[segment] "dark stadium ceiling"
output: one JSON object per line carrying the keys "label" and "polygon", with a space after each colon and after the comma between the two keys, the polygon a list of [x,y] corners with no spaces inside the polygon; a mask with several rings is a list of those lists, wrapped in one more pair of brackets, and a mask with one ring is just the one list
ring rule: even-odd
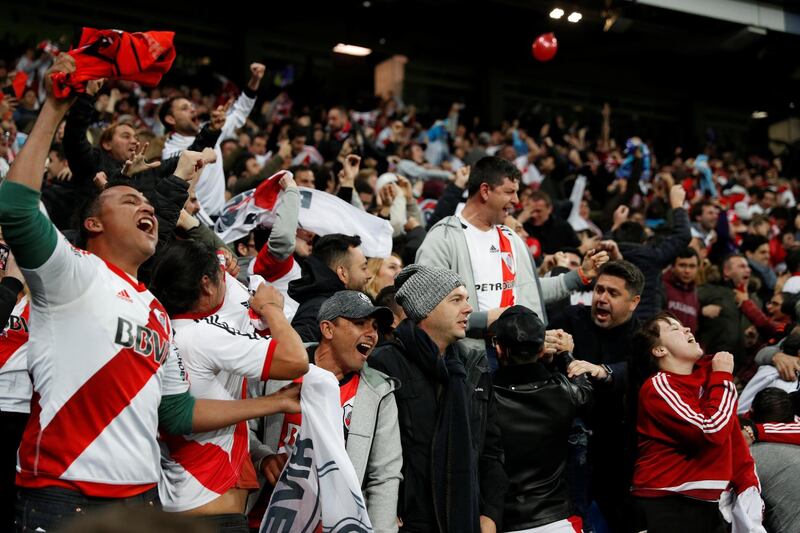
{"label": "dark stadium ceiling", "polygon": [[[395,54],[405,55],[413,65],[442,65],[444,78],[448,68],[496,69],[508,74],[566,85],[579,83],[585,90],[603,93],[631,90],[647,93],[689,92],[716,101],[742,102],[747,106],[765,102],[783,102],[800,94],[800,36],[776,32],[755,33],[742,25],[639,4],[626,0],[344,0],[320,2],[215,3],[207,6],[185,0],[139,0],[134,5],[92,0],[39,0],[32,2],[5,2],[0,20],[0,38],[31,43],[47,35],[74,34],[83,25],[129,29],[175,29],[179,54],[188,57],[208,56],[214,69],[229,74],[238,74],[249,59],[259,58],[274,62],[312,63],[336,66],[331,47],[339,41],[369,47],[375,52],[363,61],[369,66]],[[558,54],[552,62],[540,65],[530,57],[530,46],[536,35],[553,30],[560,41]],[[555,6],[582,12],[584,18],[576,24],[549,19],[548,14]],[[615,19],[608,32],[603,29],[608,17]]]}

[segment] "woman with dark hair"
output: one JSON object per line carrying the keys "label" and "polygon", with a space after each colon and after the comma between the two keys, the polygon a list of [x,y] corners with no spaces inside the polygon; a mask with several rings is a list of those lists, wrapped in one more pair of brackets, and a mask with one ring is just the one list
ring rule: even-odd
{"label": "woman with dark hair", "polygon": [[718,501],[738,493],[738,505],[755,528],[746,531],[760,531],[762,504],[752,458],[743,439],[736,415],[737,394],[733,381],[733,356],[725,351],[706,357],[690,330],[669,313],[661,313],[643,325],[634,337],[633,360],[629,363],[632,398],[638,441],[638,452],[634,468],[632,492],[643,514],[648,532],[714,533],[727,531]]}

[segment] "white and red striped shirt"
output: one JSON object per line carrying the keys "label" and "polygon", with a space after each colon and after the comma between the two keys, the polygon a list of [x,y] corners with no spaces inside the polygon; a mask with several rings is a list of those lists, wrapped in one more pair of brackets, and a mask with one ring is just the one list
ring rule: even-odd
{"label": "white and red striped shirt", "polygon": [[165,310],[146,288],[119,268],[90,253],[73,248],[60,233],[53,253],[40,268],[23,271],[31,292],[28,351],[28,366],[34,385],[30,418],[18,450],[17,485],[30,488],[57,486],[78,490],[88,496],[118,498],[139,494],[155,486],[159,479],[158,410],[162,395],[181,394],[189,388],[179,357],[171,345],[171,326]]}
{"label": "white and red striped shirt", "polygon": [[[174,315],[175,343],[191,377],[190,391],[197,399],[230,400],[246,398],[246,379],[267,380],[273,355],[277,341],[257,335],[248,303],[250,295],[246,288],[227,273],[224,299],[220,307],[205,314]],[[183,436],[162,435],[167,447],[162,458],[163,477],[159,485],[160,498],[164,509],[170,512],[179,512],[194,509],[212,501],[232,488],[258,488],[255,472],[249,457],[249,438],[247,422],[243,422],[218,430]]]}
{"label": "white and red striped shirt", "polygon": [[752,460],[743,441],[735,413],[737,394],[730,372],[711,371],[710,357],[703,357],[691,375],[680,375],[661,371],[645,382],[639,393],[637,428],[639,443],[632,488],[634,496],[657,497],[678,494],[709,501],[716,501],[735,477],[741,478],[741,488],[758,484]]}
{"label": "white and red striped shirt", "polygon": [[32,393],[32,385],[27,368],[27,344],[29,336],[28,324],[30,309],[27,294],[16,305],[13,310],[0,339],[0,411],[5,412],[29,413]]}
{"label": "white and red striped shirt", "polygon": [[275,287],[282,295],[284,299],[284,314],[288,321],[291,322],[300,304],[288,295],[288,287],[290,282],[300,278],[302,274],[301,269],[293,254],[283,260],[278,259],[270,253],[268,245],[264,245],[259,252],[255,260],[250,263],[247,274],[261,276],[267,282]]}
{"label": "white and red striped shirt", "polygon": [[464,227],[465,238],[469,252],[477,297],[476,307],[478,311],[486,311],[499,307],[506,307],[514,305],[516,298],[516,260],[512,244],[513,233],[511,229],[503,225],[498,225],[486,231],[481,230],[459,217]]}

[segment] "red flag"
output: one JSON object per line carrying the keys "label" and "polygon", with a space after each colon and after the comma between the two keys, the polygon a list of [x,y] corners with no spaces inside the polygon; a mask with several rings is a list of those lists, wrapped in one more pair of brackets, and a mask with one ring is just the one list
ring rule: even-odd
{"label": "red flag", "polygon": [[15,76],[12,82],[12,86],[14,90],[15,95],[17,99],[21,99],[25,90],[28,78],[28,75],[23,71],[18,71]]}
{"label": "red flag", "polygon": [[173,41],[175,32],[157,31],[130,33],[117,30],[99,30],[84,27],[79,47],[68,52],[76,60],[76,71],[70,74],[59,72],[52,74],[55,96],[63,99],[73,91],[84,92],[87,81],[103,78],[133,81],[146,86],[156,86],[164,75],[171,67],[176,55]]}

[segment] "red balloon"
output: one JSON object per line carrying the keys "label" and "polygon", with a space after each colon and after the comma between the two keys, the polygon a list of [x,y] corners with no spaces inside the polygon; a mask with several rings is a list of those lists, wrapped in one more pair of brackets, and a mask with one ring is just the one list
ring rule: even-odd
{"label": "red balloon", "polygon": [[534,58],[541,62],[545,62],[551,60],[556,54],[558,47],[558,42],[553,32],[549,33],[543,34],[536,38],[532,45],[532,54]]}

